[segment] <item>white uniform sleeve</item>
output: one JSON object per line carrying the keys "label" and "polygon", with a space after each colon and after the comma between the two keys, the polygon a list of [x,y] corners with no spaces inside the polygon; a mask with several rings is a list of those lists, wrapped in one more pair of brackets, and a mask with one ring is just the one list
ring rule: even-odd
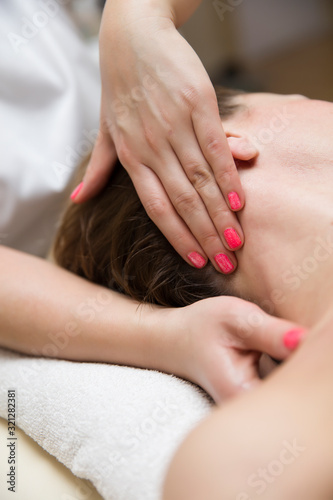
{"label": "white uniform sleeve", "polygon": [[48,250],[54,233],[57,221],[77,165],[92,147],[98,131],[100,95],[100,84],[98,63],[70,20],[64,6],[69,0],[1,0],[0,7],[0,243],[43,257]]}

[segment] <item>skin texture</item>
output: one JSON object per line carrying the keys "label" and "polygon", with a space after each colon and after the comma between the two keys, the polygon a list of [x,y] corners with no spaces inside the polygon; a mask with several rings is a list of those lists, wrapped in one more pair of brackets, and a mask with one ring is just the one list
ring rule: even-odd
{"label": "skin texture", "polygon": [[[332,459],[333,438],[332,427],[333,405],[331,383],[333,374],[332,365],[332,314],[322,326],[312,333],[300,347],[291,360],[278,369],[258,388],[219,407],[188,436],[180,447],[171,464],[165,484],[163,500],[180,500],[186,498],[197,500],[251,500],[259,497],[265,500],[294,500],[300,498],[307,500],[333,500]],[[294,449],[294,455],[288,451],[291,444]]]}
{"label": "skin texture", "polygon": [[[333,260],[331,247],[333,215],[332,188],[333,175],[332,164],[333,104],[308,100],[299,96],[282,96],[255,94],[242,97],[245,106],[242,112],[224,124],[231,148],[237,164],[247,197],[247,204],[241,216],[241,222],[248,235],[247,244],[239,253],[238,281],[237,286],[239,292],[274,309],[274,313],[302,323],[312,329],[296,353],[270,376],[259,388],[220,407],[191,433],[179,449],[171,464],[165,484],[163,500],[200,499],[248,500],[257,497],[258,493],[250,480],[278,459],[286,441],[296,441],[302,448],[292,466],[284,466],[281,473],[264,478],[260,498],[270,500],[291,500],[297,498],[308,500],[327,500],[333,498],[332,463],[333,436],[331,423],[333,414],[332,388],[333,318],[331,307],[333,296],[332,283],[327,277],[332,275]],[[286,121],[264,144],[258,140],[272,123],[272,119],[282,113]],[[256,149],[246,162],[238,160],[245,147]]]}
{"label": "skin texture", "polygon": [[[258,355],[254,350],[267,352],[277,358],[284,359],[292,352],[283,345],[283,337],[286,331],[294,327],[294,323],[278,319],[266,314],[254,305],[236,298],[217,297],[200,301],[187,307],[171,309],[148,305],[141,305],[125,296],[92,283],[39,258],[0,246],[0,346],[27,354],[83,361],[106,362],[153,369],[175,374],[200,385],[217,401],[242,391],[258,382],[257,359]],[[252,315],[261,316],[260,326],[254,328],[246,320]],[[264,334],[270,330],[270,337]]]}
{"label": "skin texture", "polygon": [[223,272],[225,266],[219,266],[220,259],[215,259],[215,255],[226,255],[236,269],[237,260],[224,235],[225,228],[235,228],[243,245],[244,235],[236,215],[231,211],[228,196],[230,192],[239,194],[239,201],[233,210],[240,210],[244,204],[244,195],[233,159],[220,121],[215,93],[206,71],[194,51],[178,32],[176,28],[188,19],[200,2],[196,0],[145,0],[138,2],[134,0],[113,0],[106,3],[100,33],[100,53],[102,88],[100,136],[96,143],[81,189],[73,201],[80,203],[94,196],[105,184],[111,172],[117,155],[129,174],[147,213],[176,250],[191,265],[188,255],[194,252],[211,261],[218,271]]}
{"label": "skin texture", "polygon": [[[328,309],[333,291],[331,283],[327,278],[327,266],[331,265],[332,248],[325,249],[332,240],[333,218],[331,186],[333,181],[333,171],[332,167],[333,149],[331,138],[333,134],[333,104],[307,99],[301,96],[281,96],[270,94],[254,94],[243,97],[247,108],[224,123],[229,140],[248,199],[246,210],[239,214],[240,220],[248,235],[247,245],[237,253],[239,261],[239,270],[237,280],[237,290],[241,295],[264,306],[263,301],[271,296],[269,311],[309,327],[313,326]],[[240,161],[241,150],[246,145],[257,148],[248,161]],[[282,117],[276,124],[278,132],[265,136],[262,131],[267,130],[272,122],[272,117]],[[311,297],[311,307],[304,307],[305,296]],[[265,144],[259,142],[259,137],[270,137],[270,141]],[[317,290],[321,291],[317,298],[312,295]],[[272,300],[276,295],[278,300]]]}

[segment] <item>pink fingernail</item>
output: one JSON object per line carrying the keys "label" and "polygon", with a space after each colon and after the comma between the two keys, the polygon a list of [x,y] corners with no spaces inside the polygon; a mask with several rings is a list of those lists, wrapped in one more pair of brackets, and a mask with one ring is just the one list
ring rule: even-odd
{"label": "pink fingernail", "polygon": [[70,196],[70,197],[73,201],[81,190],[83,186],[83,182],[81,182],[73,191],[71,195]]}
{"label": "pink fingernail", "polygon": [[287,332],[286,332],[283,338],[283,342],[284,346],[290,350],[292,350],[296,349],[305,333],[305,331],[301,329],[293,329]]}
{"label": "pink fingernail", "polygon": [[206,259],[197,252],[191,252],[191,253],[187,255],[187,256],[191,262],[196,268],[200,268],[204,267],[206,263]]}
{"label": "pink fingernail", "polygon": [[241,207],[241,202],[239,197],[237,193],[235,192],[230,192],[228,195],[229,203],[232,210],[239,210]]}
{"label": "pink fingernail", "polygon": [[235,249],[241,246],[242,242],[238,234],[234,228],[227,228],[224,232],[224,236],[226,240],[227,243],[231,249]]}
{"label": "pink fingernail", "polygon": [[222,272],[226,274],[232,272],[235,268],[235,267],[230,260],[227,255],[220,253],[222,254],[217,254],[214,259],[216,259],[215,260]]}

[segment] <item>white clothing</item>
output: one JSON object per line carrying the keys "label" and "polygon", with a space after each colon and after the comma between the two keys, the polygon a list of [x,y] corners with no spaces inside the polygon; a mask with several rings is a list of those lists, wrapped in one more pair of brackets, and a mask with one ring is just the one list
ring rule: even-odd
{"label": "white clothing", "polygon": [[68,192],[66,188],[72,179],[77,165],[92,147],[98,130],[100,91],[99,69],[98,65],[70,19],[64,6],[69,0],[1,0],[0,7],[0,227],[0,243],[39,256],[45,256],[48,250],[54,234],[56,222]]}

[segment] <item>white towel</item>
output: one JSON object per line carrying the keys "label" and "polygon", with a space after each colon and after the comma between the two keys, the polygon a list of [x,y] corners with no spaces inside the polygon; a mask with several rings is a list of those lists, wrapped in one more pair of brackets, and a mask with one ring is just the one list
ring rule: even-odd
{"label": "white towel", "polygon": [[163,481],[169,464],[176,449],[191,429],[211,411],[213,402],[206,393],[193,384],[173,376],[155,371],[98,363],[83,363],[23,356],[0,348],[0,416],[7,419],[7,391],[15,388],[17,401],[16,424],[47,451],[65,465],[77,476],[91,481],[105,500],[161,500]]}

